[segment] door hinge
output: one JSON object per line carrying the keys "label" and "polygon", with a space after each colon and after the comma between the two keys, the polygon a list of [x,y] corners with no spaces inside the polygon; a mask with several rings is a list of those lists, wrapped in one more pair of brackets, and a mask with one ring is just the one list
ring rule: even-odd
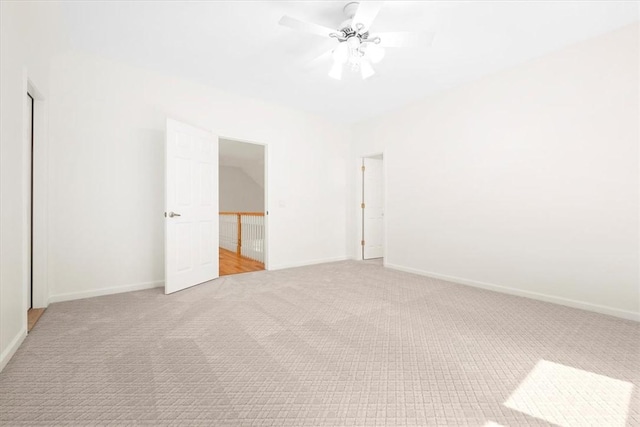
{"label": "door hinge", "polygon": [[361,166],[361,171],[364,172],[365,172],[365,166],[363,166],[365,165]]}
{"label": "door hinge", "polygon": [[365,209],[365,203],[361,203],[361,208],[364,209]]}
{"label": "door hinge", "polygon": [[365,241],[363,240],[361,240],[361,246],[364,246],[365,245]]}

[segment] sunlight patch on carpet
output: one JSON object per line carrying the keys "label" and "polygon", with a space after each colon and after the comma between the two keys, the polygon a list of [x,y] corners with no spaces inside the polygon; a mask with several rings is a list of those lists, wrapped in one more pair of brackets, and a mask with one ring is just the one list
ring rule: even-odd
{"label": "sunlight patch on carpet", "polygon": [[593,425],[625,426],[633,387],[631,383],[541,359],[505,403],[507,407],[546,421],[563,426],[572,426],[583,425],[585,419],[590,421]]}

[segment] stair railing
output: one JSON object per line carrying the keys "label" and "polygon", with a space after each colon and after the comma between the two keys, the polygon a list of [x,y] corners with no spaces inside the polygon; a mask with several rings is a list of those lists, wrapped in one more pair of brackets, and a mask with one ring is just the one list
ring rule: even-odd
{"label": "stair railing", "polygon": [[235,251],[237,255],[264,263],[265,233],[264,212],[220,212],[220,247],[231,251]]}

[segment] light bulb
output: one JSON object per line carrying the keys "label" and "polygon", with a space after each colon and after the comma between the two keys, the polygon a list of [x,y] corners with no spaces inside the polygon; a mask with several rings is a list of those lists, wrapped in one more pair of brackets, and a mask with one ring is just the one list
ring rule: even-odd
{"label": "light bulb", "polygon": [[353,36],[349,38],[348,38],[346,42],[348,44],[349,48],[355,50],[359,48],[361,43],[359,38],[357,36]]}
{"label": "light bulb", "polygon": [[332,56],[335,62],[342,64],[346,62],[349,56],[349,48],[345,42],[341,42],[333,51]]}
{"label": "light bulb", "polygon": [[379,62],[385,57],[385,52],[384,48],[376,44],[371,43],[367,45],[366,53],[366,57],[374,64]]}
{"label": "light bulb", "polygon": [[342,73],[343,69],[343,65],[342,63],[338,61],[334,61],[334,62],[330,71],[329,72],[329,76],[337,80],[341,80]]}

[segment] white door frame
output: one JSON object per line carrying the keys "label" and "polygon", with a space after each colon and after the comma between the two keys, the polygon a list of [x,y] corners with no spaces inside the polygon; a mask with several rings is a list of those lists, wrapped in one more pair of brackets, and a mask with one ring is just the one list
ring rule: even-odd
{"label": "white door frame", "polygon": [[[42,93],[31,79],[26,68],[24,68],[22,89],[23,97],[23,141],[22,160],[23,164],[22,185],[23,202],[22,207],[23,228],[22,233],[23,306],[24,310],[23,325],[25,331],[27,326],[27,311],[29,307],[28,294],[28,289],[33,279],[33,305],[38,308],[47,307],[49,303],[48,286],[48,250],[47,246],[48,236],[48,181],[47,177],[48,153],[47,125],[48,121],[48,104]],[[25,123],[28,118],[30,104],[27,100],[27,92],[34,98],[34,114],[33,118],[34,136],[33,169],[33,201],[36,208],[33,212],[33,260],[31,254],[31,155],[31,133],[25,129]],[[33,268],[33,278],[30,275]]]}
{"label": "white door frame", "polygon": [[387,261],[387,244],[388,240],[387,213],[387,194],[388,190],[387,179],[387,150],[382,151],[359,156],[355,159],[356,181],[355,213],[356,219],[356,228],[354,237],[355,251],[355,260],[363,261],[363,250],[361,246],[363,225],[361,204],[362,200],[363,186],[362,166],[364,158],[370,158],[382,156],[383,162],[382,161],[383,203],[383,210],[385,214],[383,218],[383,264],[386,265]]}
{"label": "white door frame", "polygon": [[230,136],[219,134],[219,139],[223,139],[229,141],[264,146],[264,195],[265,227],[265,243],[264,248],[265,252],[264,257],[264,262],[265,270],[269,270],[269,255],[270,251],[269,248],[270,244],[269,231],[269,217],[268,186],[269,154],[269,144],[265,143],[242,139]]}

